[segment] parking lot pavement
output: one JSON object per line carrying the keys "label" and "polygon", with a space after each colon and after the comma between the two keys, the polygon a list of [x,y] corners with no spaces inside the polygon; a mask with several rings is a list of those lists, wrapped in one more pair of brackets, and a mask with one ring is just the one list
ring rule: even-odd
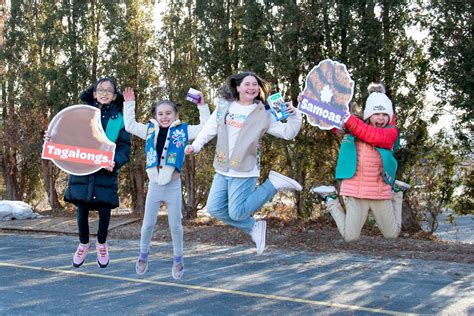
{"label": "parking lot pavement", "polygon": [[185,249],[185,265],[186,271],[182,280],[176,281],[171,278],[171,245],[162,243],[153,244],[148,273],[138,277],[133,268],[138,249],[138,241],[120,240],[110,240],[111,264],[103,270],[96,266],[94,250],[90,252],[86,263],[79,269],[71,267],[72,255],[77,245],[76,237],[46,235],[0,234],[0,314],[73,314],[86,313],[159,314],[228,315],[255,314],[345,314],[363,315],[372,314],[437,314],[474,315],[474,265],[418,260],[378,258],[344,253],[312,253],[277,250],[270,250],[259,256],[255,255],[255,251],[245,246],[225,247],[206,244],[188,243]]}

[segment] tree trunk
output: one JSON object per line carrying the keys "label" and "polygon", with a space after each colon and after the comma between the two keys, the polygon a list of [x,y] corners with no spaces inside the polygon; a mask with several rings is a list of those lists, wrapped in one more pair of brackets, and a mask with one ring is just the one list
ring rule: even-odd
{"label": "tree trunk", "polygon": [[382,21],[382,29],[384,41],[383,50],[382,52],[383,56],[384,80],[384,83],[387,89],[387,96],[392,97],[391,93],[390,88],[393,84],[393,82],[395,67],[393,67],[392,62],[390,57],[393,52],[394,48],[393,37],[391,27],[392,24],[389,17],[394,15],[390,13],[390,5],[385,0],[383,4]]}
{"label": "tree trunk", "polygon": [[92,15],[94,20],[93,25],[94,23],[93,44],[94,42],[93,49],[91,73],[91,81],[94,82],[97,80],[98,58],[98,47],[100,32],[100,21],[99,10],[96,1],[92,1],[92,10],[93,14]]}
{"label": "tree trunk", "polygon": [[411,205],[404,198],[402,206],[402,228],[403,230],[408,232],[413,233],[417,232],[421,230],[421,227],[417,220],[415,215],[416,213],[413,209]]}
{"label": "tree trunk", "polygon": [[60,203],[58,198],[58,194],[55,186],[57,175],[54,169],[55,167],[51,162],[46,160],[42,160],[42,168],[43,172],[44,180],[45,191],[47,192],[49,204],[53,212],[61,209],[64,207]]}
{"label": "tree trunk", "polygon": [[350,19],[350,11],[348,6],[344,3],[340,3],[337,8],[338,12],[338,21],[340,29],[339,35],[340,47],[341,50],[340,55],[340,60],[343,62],[347,62],[348,38],[348,22]]}
{"label": "tree trunk", "polygon": [[138,163],[140,159],[138,150],[134,150],[134,157],[130,160],[129,165],[129,172],[131,188],[132,202],[132,213],[133,215],[142,217],[144,213],[145,207],[145,198],[144,189],[145,177],[144,172],[142,166]]}
{"label": "tree trunk", "polygon": [[2,100],[4,102],[3,111],[3,126],[4,126],[2,138],[2,171],[4,176],[6,193],[6,199],[11,200],[20,200],[20,199],[17,181],[17,166],[16,155],[17,151],[15,142],[13,141],[19,139],[15,126],[16,118],[14,102],[14,83],[12,79],[8,80],[6,99]]}
{"label": "tree trunk", "polygon": [[6,149],[7,145],[4,141],[2,147],[2,170],[5,183],[5,198],[8,200],[20,200],[20,199],[17,187],[16,178],[16,165],[15,158],[16,156],[14,152]]}
{"label": "tree trunk", "polygon": [[329,6],[326,0],[322,2],[323,19],[324,33],[323,31],[324,37],[325,46],[328,52],[332,52],[332,43],[331,34],[332,30],[330,26],[330,19]]}
{"label": "tree trunk", "polygon": [[184,218],[193,219],[197,217],[197,208],[196,193],[195,168],[195,156],[187,156],[186,159],[185,168],[183,169],[184,175],[186,195],[183,199]]}

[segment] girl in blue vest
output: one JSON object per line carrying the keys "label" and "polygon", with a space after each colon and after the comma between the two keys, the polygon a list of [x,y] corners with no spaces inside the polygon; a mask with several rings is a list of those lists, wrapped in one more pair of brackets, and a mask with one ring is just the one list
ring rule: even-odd
{"label": "girl in blue vest", "polygon": [[298,182],[271,170],[268,179],[256,188],[256,184],[260,174],[260,139],[266,133],[288,140],[293,139],[298,133],[301,127],[302,117],[298,110],[289,103],[286,112],[290,115],[286,124],[275,120],[268,107],[263,104],[269,94],[269,84],[250,71],[229,76],[220,91],[220,99],[216,109],[196,139],[186,150],[187,154],[200,151],[203,146],[217,135],[217,141],[214,167],[216,171],[207,202],[207,210],[211,215],[228,224],[241,229],[250,235],[256,246],[257,254],[263,253],[265,247],[266,231],[266,224],[264,220],[256,221],[252,216],[264,203],[268,201],[280,190],[295,190],[300,191],[302,187]]}
{"label": "girl in blue vest", "polygon": [[152,107],[152,117],[147,124],[139,123],[135,121],[135,96],[132,88],[126,88],[124,92],[125,104],[124,114],[126,130],[139,137],[146,140],[146,169],[149,179],[144,218],[141,230],[140,251],[136,264],[136,273],[142,275],[148,270],[148,258],[154,227],[156,223],[159,209],[162,202],[167,203],[168,213],[168,219],[173,245],[173,256],[172,275],[174,279],[180,279],[184,273],[183,250],[183,229],[181,221],[182,216],[181,212],[182,206],[181,181],[180,174],[185,157],[184,150],[189,139],[194,139],[210,116],[210,111],[201,93],[198,105],[200,116],[200,125],[189,125],[179,120],[178,107],[176,103],[167,100],[155,102]]}
{"label": "girl in blue vest", "polygon": [[106,243],[111,213],[111,209],[119,206],[118,187],[118,173],[120,168],[129,161],[130,151],[130,134],[125,130],[124,125],[122,111],[123,99],[122,94],[118,91],[116,83],[111,78],[102,78],[80,94],[80,99],[90,105],[100,109],[102,126],[108,138],[116,144],[114,160],[108,168],[100,170],[90,175],[82,176],[70,175],[68,179],[68,186],[64,195],[65,201],[73,203],[77,206],[77,219],[80,243],[73,257],[73,267],[80,267],[84,262],[90,246],[89,239],[89,229],[88,218],[90,210],[98,210],[99,218],[96,247],[97,253],[97,263],[102,268],[108,267],[109,259],[109,252],[107,242]]}

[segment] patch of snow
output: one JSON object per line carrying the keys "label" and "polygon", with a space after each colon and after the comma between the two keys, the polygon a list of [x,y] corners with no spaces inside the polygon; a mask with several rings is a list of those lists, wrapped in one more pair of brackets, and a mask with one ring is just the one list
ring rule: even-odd
{"label": "patch of snow", "polygon": [[[450,212],[442,212],[438,217],[438,225],[437,229],[434,234],[436,236],[442,240],[470,244],[474,244],[474,215],[456,215]],[[449,223],[448,218],[449,214],[450,215],[454,216],[454,223]]]}
{"label": "patch of snow", "polygon": [[8,220],[19,219],[27,219],[38,218],[41,216],[37,213],[34,213],[30,205],[24,202],[20,201],[16,201],[2,200],[0,203],[0,220],[4,221]]}

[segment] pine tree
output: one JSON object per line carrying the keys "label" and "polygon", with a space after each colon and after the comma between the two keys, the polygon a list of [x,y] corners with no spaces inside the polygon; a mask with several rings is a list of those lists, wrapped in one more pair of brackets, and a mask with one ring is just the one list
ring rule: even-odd
{"label": "pine tree", "polygon": [[210,81],[214,88],[219,86],[224,82],[225,78],[235,72],[239,69],[238,40],[241,21],[240,11],[240,0],[211,1],[201,0],[196,0],[195,12],[198,23],[198,31],[197,40],[201,64],[205,71],[206,76]]}
{"label": "pine tree", "polygon": [[422,21],[424,26],[429,29],[429,52],[432,58],[429,69],[433,76],[433,84],[439,101],[435,104],[436,108],[435,115],[432,120],[436,122],[441,115],[448,113],[455,116],[456,120],[449,125],[454,129],[457,141],[453,143],[452,150],[456,152],[460,166],[459,173],[464,191],[462,195],[456,198],[454,206],[459,213],[474,213],[473,201],[474,197],[473,176],[473,153],[472,155],[474,128],[473,122],[474,114],[474,35],[474,5],[472,1],[453,1],[434,0],[428,1],[427,18]]}
{"label": "pine tree", "polygon": [[[159,50],[158,59],[163,80],[162,90],[163,90],[162,98],[167,98],[182,105],[180,109],[180,119],[191,124],[199,124],[199,115],[196,105],[185,100],[187,91],[191,87],[204,92],[208,85],[204,77],[200,63],[197,42],[197,20],[193,14],[194,8],[193,1],[170,1],[167,8],[162,17],[163,25],[159,34]],[[210,171],[212,167],[208,161],[210,148],[205,148],[202,153],[187,157],[183,172],[183,190],[185,194],[183,201],[183,214],[189,218],[196,218],[198,210],[204,206],[210,186],[212,172]],[[210,103],[210,95],[205,93],[205,100]]]}
{"label": "pine tree", "polygon": [[[147,0],[129,0],[120,2],[103,0],[103,13],[105,18],[101,27],[103,31],[101,41],[106,43],[105,48],[101,53],[102,58],[98,72],[104,76],[114,77],[122,88],[129,86],[134,88],[136,97],[136,117],[139,122],[147,122],[151,114],[150,107],[161,91],[158,85],[160,80],[156,64],[158,52],[158,45],[153,26],[153,1]],[[144,142],[134,137],[130,162],[125,166],[121,173],[120,188],[121,195],[131,200],[131,205],[134,212],[140,214],[144,213],[145,199],[145,186],[146,178],[145,167]]]}

